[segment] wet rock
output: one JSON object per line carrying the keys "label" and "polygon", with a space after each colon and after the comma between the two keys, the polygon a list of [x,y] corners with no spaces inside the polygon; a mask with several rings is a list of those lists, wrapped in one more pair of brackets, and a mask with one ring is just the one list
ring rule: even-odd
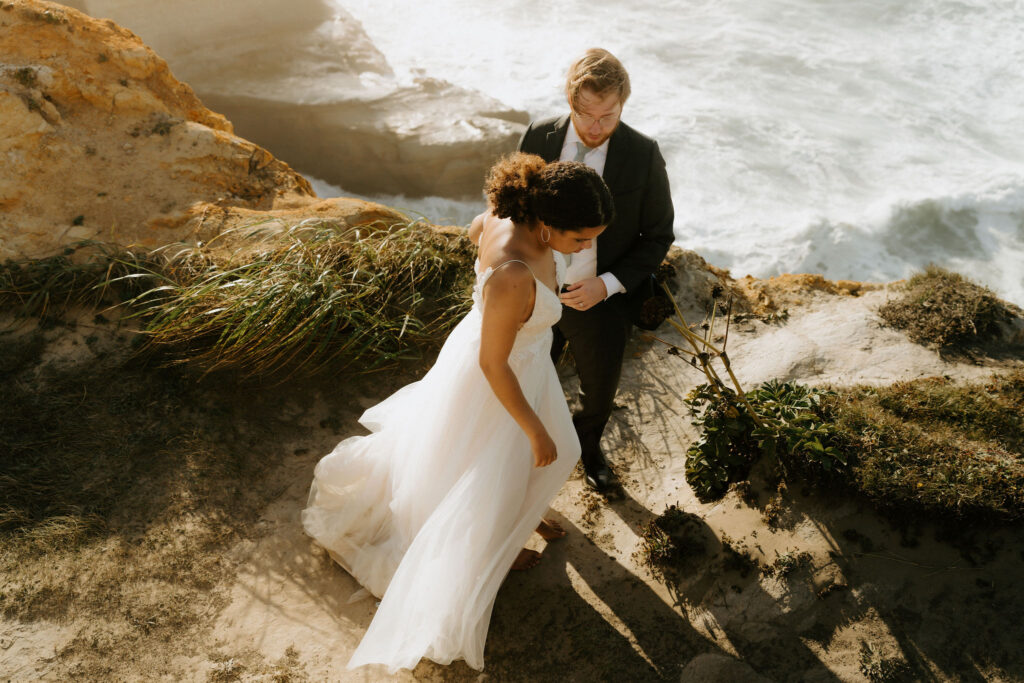
{"label": "wet rock", "polygon": [[206,105],[226,115],[240,133],[306,173],[357,193],[454,196],[479,196],[484,174],[497,157],[513,150],[529,116],[484,95],[429,76],[401,81],[355,17],[324,0],[259,0],[234,0],[212,3],[201,0],[181,0],[172,6],[140,0],[78,0],[75,5],[94,16],[109,17],[134,31],[167,61],[178,77],[189,83]]}

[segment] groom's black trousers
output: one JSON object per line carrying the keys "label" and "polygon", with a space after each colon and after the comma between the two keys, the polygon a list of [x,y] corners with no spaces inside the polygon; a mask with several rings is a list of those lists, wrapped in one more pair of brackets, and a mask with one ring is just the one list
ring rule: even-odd
{"label": "groom's black trousers", "polygon": [[557,361],[566,342],[573,357],[579,378],[581,408],[572,418],[580,440],[583,459],[586,465],[601,457],[600,444],[601,436],[611,414],[621,372],[624,351],[631,324],[626,307],[626,297],[619,293],[585,311],[578,311],[563,305],[561,318],[554,328],[552,358]]}

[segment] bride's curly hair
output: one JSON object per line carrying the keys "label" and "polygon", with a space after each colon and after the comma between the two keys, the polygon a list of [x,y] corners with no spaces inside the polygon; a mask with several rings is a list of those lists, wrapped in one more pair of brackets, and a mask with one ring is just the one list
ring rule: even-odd
{"label": "bride's curly hair", "polygon": [[564,231],[608,225],[613,220],[614,212],[611,194],[601,177],[592,169],[580,162],[559,162],[547,163],[538,155],[515,153],[501,159],[490,169],[485,182],[485,192],[495,215],[501,218],[510,218],[513,222],[532,226],[538,219],[554,229]]}

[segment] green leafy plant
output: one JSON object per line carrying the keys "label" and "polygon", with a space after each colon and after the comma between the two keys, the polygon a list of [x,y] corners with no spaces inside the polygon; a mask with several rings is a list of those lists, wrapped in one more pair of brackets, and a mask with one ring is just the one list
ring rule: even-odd
{"label": "green leafy plant", "polygon": [[708,384],[699,385],[684,399],[696,415],[693,423],[700,431],[700,436],[687,451],[686,477],[700,499],[713,500],[723,495],[731,483],[744,478],[753,462],[762,456],[776,456],[784,468],[798,471],[813,478],[825,478],[848,465],[847,456],[835,445],[833,429],[822,416],[821,400],[830,393],[795,383],[781,383],[772,379],[751,391],[740,400],[732,391],[722,388],[716,393]]}
{"label": "green leafy plant", "polygon": [[[697,386],[685,399],[694,415],[694,423],[701,435],[687,450],[686,477],[699,499],[707,501],[721,497],[731,483],[743,478],[754,461],[761,455],[772,455],[809,473],[828,473],[847,464],[847,458],[832,444],[830,427],[823,421],[820,406],[823,392],[793,383],[767,382],[750,392],[744,392],[732,368],[727,349],[732,310],[732,299],[719,305],[720,289],[713,292],[712,304],[698,332],[692,330],[666,288],[677,318],[668,320],[684,339],[683,347],[654,336],[650,337],[669,346],[669,353],[688,360],[691,366],[700,370],[708,381]],[[726,326],[720,347],[712,341],[716,317],[720,310],[725,315]],[[718,360],[725,373],[716,371],[714,360]],[[723,375],[729,379],[729,386],[722,379]]]}
{"label": "green leafy plant", "polygon": [[791,382],[782,383],[771,379],[748,394],[748,399],[765,421],[765,425],[754,430],[753,435],[763,453],[777,455],[784,466],[799,469],[813,477],[826,476],[833,471],[848,466],[848,458],[834,443],[834,429],[824,418],[821,401],[834,393]]}
{"label": "green leafy plant", "polygon": [[693,423],[700,431],[700,436],[688,449],[686,455],[686,478],[700,500],[714,500],[724,494],[730,483],[744,477],[755,457],[760,451],[753,435],[757,427],[751,414],[747,412],[733,391],[725,388],[715,392],[708,383],[695,388],[685,399],[695,416]]}

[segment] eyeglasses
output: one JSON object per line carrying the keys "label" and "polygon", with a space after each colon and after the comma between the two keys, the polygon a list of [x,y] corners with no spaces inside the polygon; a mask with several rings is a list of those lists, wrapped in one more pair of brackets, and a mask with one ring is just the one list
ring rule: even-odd
{"label": "eyeglasses", "polygon": [[572,112],[577,118],[580,124],[585,128],[591,128],[595,122],[600,124],[601,128],[608,128],[614,126],[622,112],[607,115],[597,118],[572,110]]}

